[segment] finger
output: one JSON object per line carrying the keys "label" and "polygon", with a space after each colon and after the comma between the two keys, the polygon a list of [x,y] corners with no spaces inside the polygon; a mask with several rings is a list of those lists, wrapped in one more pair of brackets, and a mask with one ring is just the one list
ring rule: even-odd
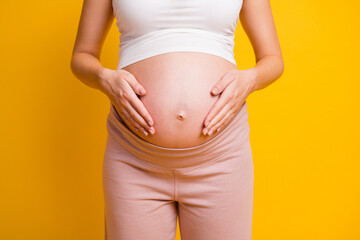
{"label": "finger", "polygon": [[215,131],[220,131],[220,129],[226,126],[226,125],[234,116],[235,115],[234,112],[228,112],[224,118],[218,123],[211,128],[213,129],[210,129],[209,134],[210,135]]}
{"label": "finger", "polygon": [[153,135],[155,132],[154,128],[149,126],[145,121],[134,109],[132,105],[129,101],[131,98],[128,96],[130,95],[134,96],[132,97],[138,99],[132,89],[127,89],[129,90],[120,93],[120,97],[117,99],[119,103],[123,108],[127,110],[133,120],[137,122],[145,129],[151,132],[151,130]]}
{"label": "finger", "polygon": [[232,71],[228,71],[230,72],[226,72],[216,84],[212,89],[211,92],[214,95],[216,95],[222,92],[228,85],[231,81],[233,81]]}
{"label": "finger", "polygon": [[224,124],[217,129],[217,131],[221,131],[219,130],[221,129],[227,125],[229,121],[231,121],[232,118],[236,116],[235,115],[239,113],[239,112],[242,108],[245,103],[246,99],[242,102],[244,103],[239,104],[240,108],[236,108],[235,112],[234,110],[233,112],[233,116],[229,117],[224,123]]}
{"label": "finger", "polygon": [[204,130],[204,131],[206,135],[206,132],[211,134],[210,131],[213,130],[213,127],[221,122],[227,115],[232,114],[233,110],[231,108],[230,104],[226,104],[224,108],[219,112]]}
{"label": "finger", "polygon": [[232,114],[234,115],[230,117],[224,122],[225,123],[216,130],[219,131],[225,127],[226,127],[229,122],[230,121],[235,117],[235,113]]}
{"label": "finger", "polygon": [[127,71],[126,70],[124,76],[127,81],[135,93],[139,95],[144,95],[146,94],[146,90],[145,89],[136,79],[134,75]]}
{"label": "finger", "polygon": [[220,111],[220,110],[224,108],[226,104],[230,101],[232,97],[224,93],[222,94],[221,94],[219,99],[216,102],[208,114],[205,118],[204,123],[205,121],[205,126],[207,129],[209,125],[212,120]]}
{"label": "finger", "polygon": [[134,120],[126,109],[122,109],[122,111],[121,111],[123,114],[127,122],[127,125],[129,125],[129,122],[134,126],[136,130],[138,130],[142,131],[147,137],[148,133],[140,124],[135,121]]}
{"label": "finger", "polygon": [[[232,115],[228,117],[226,117],[223,119],[224,121],[223,123],[217,124],[218,125],[211,128],[215,131],[219,131],[218,132],[227,125],[230,120],[231,122],[231,119],[241,110],[235,110],[235,108],[233,108],[232,111]],[[240,109],[241,109],[245,102],[245,101],[241,104],[239,105],[241,106]]]}
{"label": "finger", "polygon": [[128,102],[125,107],[128,112],[133,119],[137,122],[144,128],[148,131],[152,132],[151,131],[151,130],[154,131],[154,128],[149,126],[146,122],[133,107],[129,102]]}
{"label": "finger", "polygon": [[120,110],[118,110],[118,109],[114,104],[116,111],[123,121],[124,121],[128,126],[130,122],[134,127],[136,130],[143,129],[139,124],[132,119],[130,115],[125,108],[120,108]]}
{"label": "finger", "polygon": [[154,126],[153,125],[153,120],[151,116],[147,110],[143,103],[138,97],[133,94],[132,95],[131,92],[129,97],[127,94],[124,96],[129,102],[132,106],[150,127]]}

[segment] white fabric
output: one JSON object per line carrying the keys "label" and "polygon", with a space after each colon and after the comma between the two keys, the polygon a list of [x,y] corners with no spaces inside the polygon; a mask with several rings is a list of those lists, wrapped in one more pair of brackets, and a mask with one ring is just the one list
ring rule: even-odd
{"label": "white fabric", "polygon": [[234,53],[234,37],[235,29],[239,19],[239,13],[242,6],[243,0],[112,0],[114,15],[116,19],[116,24],[120,32],[119,59],[117,70],[141,60],[163,53],[181,51],[190,51],[207,53],[219,56],[235,64]]}

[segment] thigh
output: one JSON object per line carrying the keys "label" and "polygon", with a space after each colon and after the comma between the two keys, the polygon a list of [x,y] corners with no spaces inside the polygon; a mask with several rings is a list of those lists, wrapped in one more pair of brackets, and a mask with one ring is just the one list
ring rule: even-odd
{"label": "thigh", "polygon": [[238,147],[231,152],[223,156],[221,160],[215,162],[210,165],[182,173],[178,173],[179,221],[180,231],[182,240],[250,240],[252,233],[253,191],[253,162],[249,138]]}
{"label": "thigh", "polygon": [[105,231],[107,240],[136,240],[140,239],[157,240],[174,240],[176,232],[177,214],[176,202],[171,199],[172,189],[173,185],[172,181],[172,177],[169,173],[156,171],[146,167],[136,161],[134,157],[110,138],[108,138],[105,152],[103,168],[103,183],[105,210]]}

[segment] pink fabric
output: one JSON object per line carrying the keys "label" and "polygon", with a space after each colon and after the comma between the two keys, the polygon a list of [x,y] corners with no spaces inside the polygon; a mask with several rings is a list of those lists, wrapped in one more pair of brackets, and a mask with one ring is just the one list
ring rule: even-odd
{"label": "pink fabric", "polygon": [[250,130],[248,122],[247,101],[233,120],[217,136],[202,144],[187,148],[168,148],[155,145],[140,138],[127,127],[111,103],[107,123],[108,135],[104,157],[103,168],[103,183],[105,206],[105,240],[174,240],[175,236],[178,216],[182,240],[250,240],[252,235],[253,194],[254,172],[252,155],[249,136]]}

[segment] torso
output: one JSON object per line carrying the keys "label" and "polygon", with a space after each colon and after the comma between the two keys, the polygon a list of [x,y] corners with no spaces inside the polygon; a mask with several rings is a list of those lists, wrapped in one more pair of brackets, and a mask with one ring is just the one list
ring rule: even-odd
{"label": "torso", "polygon": [[[210,136],[202,134],[203,125],[205,118],[218,99],[220,95],[214,96],[209,92],[227,71],[238,68],[236,65],[218,56],[199,52],[170,52],[148,58],[129,65],[123,69],[133,74],[137,80],[146,89],[147,94],[139,97],[154,120],[154,126],[156,133],[146,136],[140,131],[136,131],[132,125],[127,125],[129,129],[143,139],[159,146],[177,148],[192,147],[203,143],[216,136],[219,132],[215,132]],[[183,116],[182,120],[179,115]]]}

